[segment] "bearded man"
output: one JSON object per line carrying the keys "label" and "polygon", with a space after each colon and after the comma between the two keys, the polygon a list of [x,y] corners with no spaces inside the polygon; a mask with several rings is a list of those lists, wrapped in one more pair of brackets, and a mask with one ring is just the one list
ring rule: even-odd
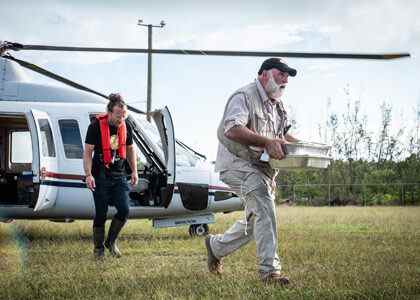
{"label": "bearded man", "polygon": [[277,250],[277,228],[275,202],[276,178],[277,171],[271,168],[267,162],[263,162],[259,159],[264,149],[270,158],[283,159],[285,155],[283,148],[285,143],[299,141],[288,133],[287,115],[282,102],[282,96],[287,85],[289,76],[295,76],[297,71],[287,65],[285,61],[279,58],[271,58],[264,61],[259,70],[257,79],[233,93],[227,102],[222,120],[218,129],[219,144],[215,168],[220,174],[220,179],[228,185],[241,199],[245,208],[245,218],[234,223],[224,234],[210,235],[205,240],[208,258],[208,267],[210,272],[220,274],[223,270],[222,258],[233,252],[255,238],[260,277],[263,282],[276,283],[283,285],[288,284],[289,280],[281,271],[281,266]]}

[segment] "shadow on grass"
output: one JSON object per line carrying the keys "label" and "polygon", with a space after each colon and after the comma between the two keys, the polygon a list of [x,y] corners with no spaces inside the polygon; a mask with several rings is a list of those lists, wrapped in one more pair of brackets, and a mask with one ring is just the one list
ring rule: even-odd
{"label": "shadow on grass", "polygon": [[[80,241],[92,241],[92,233],[85,230],[81,231],[80,229],[74,228],[67,230],[43,230],[39,227],[21,226],[16,226],[16,233],[20,236],[25,237],[30,242],[41,242]],[[124,228],[119,239],[122,241],[154,241],[152,240],[161,241],[188,241],[194,239],[186,233],[174,232],[164,232],[164,233],[157,231],[152,233],[148,232],[133,233],[132,227],[128,232],[124,233]],[[5,238],[0,237],[0,242]]]}

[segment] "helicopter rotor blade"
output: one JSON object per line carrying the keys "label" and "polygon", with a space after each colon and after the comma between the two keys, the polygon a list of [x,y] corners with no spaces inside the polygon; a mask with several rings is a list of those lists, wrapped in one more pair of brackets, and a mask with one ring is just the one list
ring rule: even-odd
{"label": "helicopter rotor blade", "polygon": [[[5,58],[13,61],[17,63],[21,66],[28,69],[45,76],[55,80],[72,87],[77,89],[97,95],[108,100],[108,96],[75,82],[69,79],[47,70],[39,66],[32,63],[15,58],[9,54],[2,56]],[[127,108],[130,110],[140,114],[147,114],[147,113],[132,106],[127,103]]]}
{"label": "helicopter rotor blade", "polygon": [[175,50],[155,49],[151,52],[161,54],[171,54],[194,55],[201,55],[224,56],[237,56],[260,57],[280,57],[303,58],[311,58],[354,59],[365,59],[386,60],[405,57],[409,57],[411,55],[408,53],[395,53],[373,54],[362,54],[344,53],[300,52],[275,52],[271,51],[267,52],[251,51],[229,51],[207,50]]}
{"label": "helicopter rotor blade", "polygon": [[[383,60],[389,60],[406,57],[410,57],[409,53],[344,53],[314,52],[283,52],[267,51],[234,51],[212,50],[194,50],[172,49],[152,49],[150,53],[157,54],[167,54],[190,55],[226,56],[268,57],[280,57],[303,58],[343,59],[360,59]],[[112,48],[90,47],[51,46],[45,45],[26,45],[15,43],[9,43],[14,45],[10,50],[28,50],[51,51],[68,51],[91,52],[103,52],[126,53],[149,53],[149,49],[133,48]]]}

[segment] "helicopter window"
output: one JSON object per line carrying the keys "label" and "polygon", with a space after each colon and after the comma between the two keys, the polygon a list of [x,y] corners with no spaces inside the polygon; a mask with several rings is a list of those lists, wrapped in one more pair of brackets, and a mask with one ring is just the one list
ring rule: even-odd
{"label": "helicopter window", "polygon": [[194,167],[199,159],[190,151],[176,143],[176,165],[179,166],[183,166]]}
{"label": "helicopter window", "polygon": [[56,157],[54,142],[50,125],[49,124],[48,119],[38,119],[38,123],[40,128],[40,132],[42,145],[42,155],[45,157]]}
{"label": "helicopter window", "polygon": [[[157,145],[159,150],[163,158],[163,152],[161,138],[158,130],[156,125],[153,119],[151,123],[147,121],[146,116],[137,114],[133,115],[140,125],[142,130],[144,130],[149,137],[151,138],[155,145]],[[194,167],[199,159],[193,152],[183,147],[177,142],[175,145],[176,155],[176,162],[177,166],[185,166]]]}
{"label": "helicopter window", "polygon": [[151,140],[152,143],[157,146],[157,149],[160,153],[161,157],[165,157],[163,151],[161,137],[158,129],[156,124],[153,119],[151,123],[147,121],[146,116],[141,115],[137,114],[133,114],[135,119],[139,124],[140,128],[144,131]]}
{"label": "helicopter window", "polygon": [[11,134],[10,154],[10,159],[11,163],[32,163],[32,148],[30,132],[28,131],[12,131]]}
{"label": "helicopter window", "polygon": [[73,159],[79,159],[83,158],[83,148],[82,143],[81,136],[78,124],[76,120],[67,119],[63,119],[58,121],[63,143],[66,158]]}

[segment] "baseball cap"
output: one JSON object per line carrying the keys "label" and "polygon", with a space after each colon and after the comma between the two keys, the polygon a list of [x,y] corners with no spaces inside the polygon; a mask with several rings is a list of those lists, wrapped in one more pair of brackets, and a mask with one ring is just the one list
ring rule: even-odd
{"label": "baseball cap", "polygon": [[273,68],[275,68],[283,72],[287,72],[290,76],[294,77],[297,73],[296,69],[294,69],[288,66],[285,61],[279,58],[269,58],[264,61],[261,66],[258,72],[259,76],[265,70],[269,70]]}

